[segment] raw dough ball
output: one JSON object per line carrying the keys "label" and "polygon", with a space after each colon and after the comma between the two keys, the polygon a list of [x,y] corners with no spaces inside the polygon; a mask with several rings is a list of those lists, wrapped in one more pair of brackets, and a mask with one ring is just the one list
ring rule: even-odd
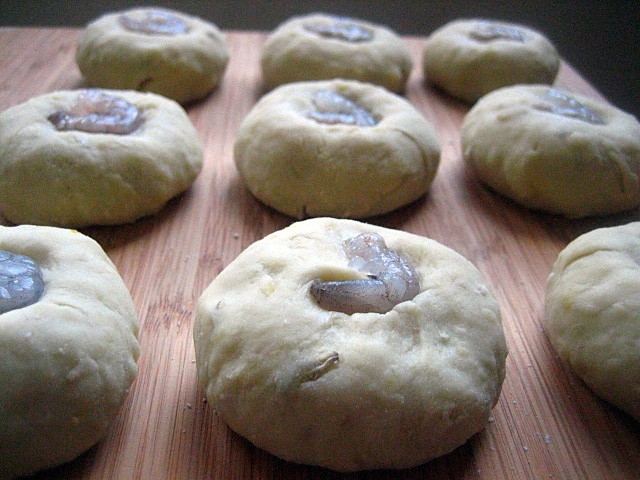
{"label": "raw dough ball", "polygon": [[397,34],[385,27],[359,20],[333,16],[321,13],[315,13],[290,19],[278,27],[271,35],[263,48],[261,60],[263,79],[269,89],[285,83],[314,80],[327,80],[337,78],[352,79],[379,85],[396,92],[403,91],[412,68],[413,62],[409,52],[402,40]]}
{"label": "raw dough ball", "polygon": [[88,25],[79,40],[76,53],[76,60],[88,86],[115,89],[147,91],[163,95],[182,103],[202,98],[218,85],[224,73],[229,57],[224,36],[216,26],[201,19],[172,10],[152,8],[138,8],[125,11],[106,14]]}
{"label": "raw dough ball", "polygon": [[[187,189],[202,168],[203,153],[196,131],[184,110],[175,102],[158,95],[126,91],[60,91],[40,96],[0,113],[0,211],[11,222],[73,227],[126,223],[156,212],[170,199]],[[95,130],[103,126],[122,133],[100,133],[76,129]],[[115,113],[108,109],[115,105]]]}
{"label": "raw dough ball", "polygon": [[555,47],[542,34],[522,25],[479,19],[459,20],[449,23],[433,32],[426,41],[423,52],[423,65],[425,78],[450,94],[463,100],[472,103],[491,91],[506,86],[518,84],[552,84],[559,69],[560,59]]}
{"label": "raw dough ball", "polygon": [[308,216],[328,216],[360,218],[386,213],[421,197],[430,187],[439,163],[440,145],[434,129],[413,106],[403,99],[379,87],[354,81],[335,80],[322,82],[303,82],[281,86],[261,99],[240,126],[235,143],[234,156],[239,172],[253,194],[264,203],[288,215],[301,218]]}
{"label": "raw dough ball", "polygon": [[[261,448],[287,460],[345,471],[380,468],[402,468],[417,465],[453,450],[486,425],[491,410],[498,398],[505,371],[506,347],[498,304],[476,268],[459,254],[431,239],[349,220],[321,218],[298,222],[251,245],[223,270],[200,297],[197,305],[194,334],[198,375],[211,405],[232,429]],[[367,278],[365,274],[350,266],[342,243],[366,231],[381,234],[388,247],[406,258],[417,272],[421,292],[411,300],[400,303],[387,313],[357,313],[350,315],[321,308],[309,292],[314,279],[342,281]]]}
{"label": "raw dough ball", "polygon": [[[26,226],[0,227],[0,250],[30,257],[39,267],[44,284],[44,293],[34,304],[0,313],[0,448],[0,478],[25,475],[70,461],[89,448],[107,434],[110,423],[114,420],[136,374],[139,351],[137,317],[130,294],[111,261],[95,241],[75,231],[49,227]],[[0,266],[0,277],[6,272]]]}
{"label": "raw dough ball", "polygon": [[640,123],[632,116],[608,104],[584,96],[560,91],[545,85],[505,87],[484,97],[469,111],[462,125],[462,147],[465,160],[475,171],[482,182],[498,192],[527,207],[577,217],[614,213],[633,208],[640,204]]}
{"label": "raw dough ball", "polygon": [[546,328],[549,339],[559,354],[597,395],[622,409],[640,421],[640,221],[621,226],[597,229],[582,235],[568,245],[560,254],[554,265],[547,285],[546,302]]}

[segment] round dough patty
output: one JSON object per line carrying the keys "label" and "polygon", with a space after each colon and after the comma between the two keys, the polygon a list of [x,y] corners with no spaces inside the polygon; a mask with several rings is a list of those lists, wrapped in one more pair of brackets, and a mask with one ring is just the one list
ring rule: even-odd
{"label": "round dough patty", "polygon": [[559,255],[548,281],[546,296],[546,328],[549,339],[559,354],[597,395],[622,409],[640,421],[640,221],[626,225],[597,229],[582,235],[568,245]]}
{"label": "round dough patty", "polygon": [[334,16],[322,13],[316,13],[303,16],[294,17],[282,24],[271,34],[263,48],[261,58],[263,79],[269,89],[284,83],[315,80],[327,80],[337,78],[352,79],[379,85],[396,92],[403,91],[413,65],[411,56],[403,41],[397,34],[385,27],[360,20]]}
{"label": "round dough patty", "polygon": [[433,32],[426,41],[423,51],[423,66],[425,78],[450,94],[467,102],[472,103],[491,91],[510,85],[521,84],[552,84],[557,74],[560,63],[560,58],[555,48],[548,39],[538,32],[522,25],[482,19],[463,19],[451,22]]}
{"label": "round dough patty", "polygon": [[[156,93],[183,103],[188,101],[202,98],[218,85],[223,75],[229,58],[229,54],[224,36],[215,25],[196,17],[172,10],[152,8],[137,8],[129,10],[107,14],[89,23],[79,40],[76,53],[76,61],[89,86],[102,88],[146,91]],[[172,17],[185,24],[186,32],[177,34],[147,33],[126,27],[122,18],[140,22],[153,13]]]}
{"label": "round dough patty", "polygon": [[[380,87],[354,81],[333,80],[324,82],[302,82],[281,86],[263,97],[244,120],[238,131],[234,149],[235,162],[242,177],[251,191],[259,200],[281,212],[294,217],[323,216],[362,218],[385,213],[416,200],[428,190],[436,173],[440,156],[439,140],[431,124],[408,102]],[[319,92],[329,92],[339,95],[367,112],[376,123],[371,126],[336,123],[332,124],[322,123],[312,117],[318,109],[314,96]]]}
{"label": "round dough patty", "polygon": [[30,257],[40,266],[45,287],[42,297],[34,304],[0,314],[0,443],[0,478],[28,474],[69,461],[88,449],[104,436],[117,413],[136,374],[139,349],[137,338],[138,323],[134,305],[128,290],[111,261],[95,241],[75,231],[49,227],[26,226],[0,227],[0,250]]}
{"label": "round dough patty", "polygon": [[[414,466],[449,452],[484,427],[501,390],[507,353],[498,304],[475,267],[460,255],[431,239],[349,220],[319,218],[296,223],[251,245],[218,275],[198,300],[194,330],[197,371],[210,403],[233,430],[263,449],[290,461],[318,465],[341,471]],[[312,280],[347,280],[363,278],[364,274],[349,267],[342,242],[366,231],[381,234],[390,249],[395,250],[412,264],[419,278],[420,292],[413,300],[402,302],[386,313],[358,313],[351,315],[323,310],[308,292]]]}
{"label": "round dough patty", "polygon": [[540,85],[506,87],[485,96],[469,111],[462,125],[462,147],[465,160],[473,169],[483,183],[500,193],[529,208],[562,214],[569,217],[580,217],[614,213],[633,208],[640,205],[640,123],[631,115],[598,100]]}
{"label": "round dough patty", "polygon": [[183,108],[175,102],[155,94],[126,91],[105,91],[108,95],[127,101],[141,113],[142,123],[130,134],[91,133],[75,130],[59,131],[49,118],[57,112],[73,110],[83,91],[59,91],[34,98],[0,113],[0,211],[11,222],[71,227],[127,223],[156,212],[170,199],[188,188],[202,168],[203,152],[196,131]]}

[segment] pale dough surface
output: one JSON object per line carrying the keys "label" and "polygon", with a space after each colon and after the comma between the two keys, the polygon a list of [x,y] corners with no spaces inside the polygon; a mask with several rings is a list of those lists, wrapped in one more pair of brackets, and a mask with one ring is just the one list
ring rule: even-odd
{"label": "pale dough surface", "polygon": [[175,102],[155,94],[126,91],[108,91],[109,94],[123,99],[136,106],[144,117],[142,125],[132,133],[124,135],[93,133],[78,131],[58,131],[48,118],[54,111],[71,109],[78,99],[78,91],[59,91],[36,97],[0,113],[0,211],[11,222],[71,227],[127,223],[160,210],[168,200],[187,189],[196,177],[202,167],[203,151],[196,131],[183,108]]}
{"label": "pale dough surface", "polygon": [[549,339],[559,354],[597,395],[622,409],[640,421],[640,221],[626,225],[597,229],[582,235],[572,242],[560,253],[549,278],[546,296],[546,328]]}
{"label": "pale dough surface", "polygon": [[[497,400],[505,372],[506,346],[497,302],[475,267],[456,252],[430,239],[350,220],[320,218],[298,222],[251,245],[217,276],[198,300],[194,330],[197,372],[210,404],[232,429],[260,447],[284,459],[346,471],[380,468],[400,468],[420,464],[454,449],[486,425],[491,410]],[[308,293],[313,279],[340,280],[360,278],[364,275],[350,268],[341,243],[365,231],[380,233],[389,247],[404,256],[416,269],[421,286],[419,294],[412,300],[401,303],[385,314],[361,313],[350,315],[322,310]],[[340,355],[336,364],[317,379],[311,373],[333,353]]]}
{"label": "pale dough surface", "polygon": [[[159,94],[182,103],[204,97],[219,84],[229,59],[229,53],[224,35],[216,25],[196,17],[172,10],[162,9],[137,8],[120,12],[109,13],[89,23],[79,39],[76,52],[76,60],[88,86],[113,89],[146,91]],[[164,11],[176,16],[188,25],[189,29],[185,34],[171,35],[148,34],[129,30],[123,27],[119,20],[122,15],[138,16],[152,10]]]}
{"label": "pale dough surface", "polygon": [[29,306],[0,314],[0,443],[0,478],[24,475],[69,461],[88,449],[104,436],[117,413],[136,374],[139,349],[137,338],[138,322],[133,302],[128,290],[111,261],[95,241],[75,231],[50,227],[25,226],[11,227],[0,226],[0,249],[31,257],[41,268],[45,285],[44,294],[38,302]]}
{"label": "pale dough surface", "polygon": [[[250,190],[260,201],[292,217],[325,216],[363,218],[388,212],[413,201],[425,194],[434,179],[440,159],[440,143],[433,127],[412,105],[400,97],[376,86],[354,81],[333,80],[321,82],[302,82],[281,86],[263,97],[244,120],[238,131],[234,147],[234,157],[238,170]],[[307,116],[315,108],[312,102],[314,92],[328,90],[339,94],[368,110],[379,123],[370,127],[321,124]]]}
{"label": "pale dough surface", "polygon": [[[528,27],[522,25],[481,19],[460,19],[447,24],[433,32],[428,38],[423,48],[423,68],[425,78],[450,94],[467,102],[472,103],[491,91],[505,86],[519,84],[552,84],[560,66],[560,58],[554,45],[542,34]],[[521,34],[522,41],[509,39],[478,40],[472,36],[474,31],[488,25],[515,30]]]}
{"label": "pale dough surface", "polygon": [[280,25],[269,37],[262,50],[261,61],[263,79],[268,89],[286,83],[315,80],[327,80],[337,78],[353,79],[379,85],[396,92],[403,91],[413,65],[413,60],[401,37],[384,26],[355,19],[345,19],[372,32],[373,36],[369,41],[351,42],[334,38],[323,37],[304,28],[307,24],[327,24],[341,17],[336,17],[322,13],[311,14],[292,18]]}
{"label": "pale dough surface", "polygon": [[549,87],[540,85],[506,87],[485,96],[467,113],[462,126],[462,147],[465,160],[473,169],[481,181],[496,191],[529,208],[560,214],[570,217],[581,217],[614,213],[633,208],[640,204],[640,124],[634,116],[603,102],[577,94],[563,92],[604,119],[604,124],[594,124],[578,119],[556,114],[538,107],[546,105]]}

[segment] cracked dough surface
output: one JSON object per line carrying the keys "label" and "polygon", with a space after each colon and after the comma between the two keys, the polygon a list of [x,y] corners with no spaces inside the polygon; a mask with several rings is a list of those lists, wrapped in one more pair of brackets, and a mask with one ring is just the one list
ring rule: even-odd
{"label": "cracked dough surface", "polygon": [[640,124],[635,117],[609,104],[574,93],[567,94],[604,119],[604,124],[594,124],[578,119],[555,114],[538,108],[549,91],[549,87],[540,85],[506,87],[486,95],[467,114],[462,124],[461,137],[464,159],[484,184],[526,207],[572,217],[581,217],[614,213],[637,207],[640,203]]}
{"label": "cracked dough surface", "polygon": [[[559,69],[560,61],[559,54],[551,42],[540,33],[523,25],[480,19],[462,19],[451,22],[436,30],[429,36],[423,48],[423,66],[425,78],[450,94],[467,102],[472,103],[491,91],[505,86],[519,84],[552,84]],[[505,39],[479,40],[473,37],[473,32],[487,25],[494,26],[500,29],[515,30],[521,34],[522,41]]]}
{"label": "cracked dough surface", "polygon": [[[475,267],[456,252],[428,238],[348,220],[320,218],[295,223],[249,246],[213,280],[197,302],[194,338],[198,376],[210,403],[232,429],[263,449],[290,461],[318,465],[341,471],[415,466],[453,450],[486,425],[491,410],[498,398],[505,371],[506,346],[497,302]],[[309,285],[314,279],[335,280],[362,278],[363,274],[348,267],[341,242],[366,231],[381,234],[389,247],[405,257],[415,267],[422,287],[415,299],[398,304],[387,314],[363,313],[350,315],[322,310],[309,295]]]}
{"label": "cracked dough surface", "polygon": [[72,227],[127,223],[160,210],[168,200],[187,189],[194,180],[202,167],[203,151],[195,129],[183,108],[175,102],[155,94],[126,91],[108,91],[109,94],[123,99],[137,107],[144,117],[142,125],[132,133],[124,135],[93,133],[78,131],[58,131],[47,117],[58,110],[71,110],[77,99],[78,91],[59,91],[36,97],[0,113],[0,211],[10,222]]}
{"label": "cracked dough surface", "polygon": [[[302,82],[282,86],[262,97],[239,127],[234,147],[234,159],[241,176],[255,197],[278,211],[297,218],[324,216],[363,218],[388,212],[411,202],[425,194],[435,177],[440,157],[440,143],[433,127],[410,103],[380,87],[355,81],[334,80],[321,82]],[[375,126],[367,127],[339,124],[333,125],[321,124],[307,116],[314,109],[313,94],[321,90],[327,90],[340,94],[368,111],[378,122]]]}
{"label": "cracked dough surface", "polygon": [[[79,39],[76,52],[76,62],[88,86],[113,89],[147,91],[162,95],[182,103],[202,98],[219,84],[229,59],[229,53],[224,36],[217,26],[202,19],[172,10],[152,8],[136,8],[131,10],[109,13],[89,23]],[[172,36],[137,32],[124,28],[119,21],[121,15],[139,16],[145,13],[158,10],[172,14],[186,23],[189,29],[186,33]]]}
{"label": "cracked dough surface", "polygon": [[597,229],[584,234],[573,241],[560,253],[548,281],[546,296],[546,328],[549,339],[559,354],[597,395],[622,409],[640,421],[640,221],[626,225]]}
{"label": "cracked dough surface", "polygon": [[27,474],[69,461],[88,449],[107,433],[108,427],[116,415],[136,374],[139,349],[137,338],[138,320],[130,294],[111,261],[95,241],[75,231],[49,227],[26,226],[0,227],[0,249],[31,257],[40,267],[45,284],[44,294],[36,304],[0,314],[0,443],[0,478]]}
{"label": "cracked dough surface", "polygon": [[[264,46],[261,55],[261,63],[263,79],[268,89],[286,83],[316,80],[327,80],[337,78],[352,79],[379,85],[395,92],[403,92],[413,65],[411,56],[401,37],[386,27],[356,19],[337,17],[321,13],[315,13],[307,15],[294,17],[279,26],[270,36]],[[372,39],[367,41],[352,42],[320,35],[305,28],[308,24],[329,24],[338,19],[348,21],[372,33]]]}

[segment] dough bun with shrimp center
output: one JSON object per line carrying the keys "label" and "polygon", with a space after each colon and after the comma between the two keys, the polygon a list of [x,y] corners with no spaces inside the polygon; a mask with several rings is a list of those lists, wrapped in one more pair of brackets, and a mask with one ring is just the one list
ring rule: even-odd
{"label": "dough bun with shrimp center", "polygon": [[625,225],[596,229],[582,235],[570,243],[558,256],[548,281],[546,295],[546,333],[558,353],[598,396],[610,402],[640,421],[640,222],[633,222]]}
{"label": "dough bun with shrimp center", "polygon": [[335,16],[322,13],[313,13],[307,15],[293,17],[282,24],[270,35],[262,50],[261,61],[263,79],[268,89],[286,83],[317,80],[327,80],[336,78],[353,79],[378,85],[395,92],[403,91],[413,66],[413,60],[401,37],[386,27],[361,20]]}
{"label": "dough bun with shrimp center", "polygon": [[0,113],[0,211],[10,222],[70,227],[127,223],[160,210],[168,201],[189,187],[202,167],[203,151],[195,129],[183,108],[175,102],[155,94],[126,91],[78,90],[53,92],[36,97]]}
{"label": "dough bun with shrimp center", "polygon": [[[247,248],[215,278],[198,300],[194,329],[197,373],[210,404],[235,432],[280,458],[299,463],[317,465],[340,471],[411,467],[452,451],[485,426],[499,395],[505,372],[506,345],[497,302],[478,271],[470,262],[449,248],[424,237],[346,219],[318,218],[299,222],[265,237]],[[418,293],[384,313],[344,313],[323,308],[312,292],[315,282],[372,281],[366,272],[355,269],[345,254],[345,242],[371,233],[381,235],[388,248],[404,258],[412,267],[419,282]]]}
{"label": "dough bun with shrimp center", "polygon": [[635,117],[605,102],[543,85],[520,85],[500,89],[483,97],[466,115],[461,128],[461,140],[464,159],[483,183],[499,193],[526,207],[574,218],[615,213],[640,206],[640,124]]}
{"label": "dough bun with shrimp center", "polygon": [[[51,227],[25,225],[13,227],[0,226],[0,285],[3,291],[0,300],[0,428],[0,478],[12,478],[55,466],[74,459],[104,437],[118,413],[136,374],[139,351],[137,317],[131,296],[113,264],[97,242],[76,231]],[[32,284],[23,278],[24,264],[8,264],[6,258],[11,255],[30,258],[35,264],[41,288],[26,304],[12,305],[7,289],[21,288],[29,293]]]}
{"label": "dough bun with shrimp center", "polygon": [[428,37],[423,48],[423,65],[424,75],[427,81],[436,85],[451,95],[472,104],[486,94],[501,87],[518,84],[552,84],[559,70],[560,58],[555,46],[541,33],[522,25],[483,19],[462,19],[451,22],[436,30]]}
{"label": "dough bun with shrimp center", "polygon": [[76,60],[87,84],[92,87],[153,92],[183,103],[204,97],[219,84],[228,63],[229,53],[224,36],[217,26],[202,19],[172,10],[153,8],[135,8],[127,11],[109,13],[89,23],[77,42]]}
{"label": "dough bun with shrimp center", "polygon": [[356,81],[334,80],[296,83],[281,86],[264,96],[244,119],[238,131],[234,147],[234,157],[239,173],[254,196],[267,205],[285,214],[299,218],[323,216],[363,218],[386,213],[414,201],[426,193],[435,177],[440,157],[440,143],[432,125],[406,100],[380,87]]}

